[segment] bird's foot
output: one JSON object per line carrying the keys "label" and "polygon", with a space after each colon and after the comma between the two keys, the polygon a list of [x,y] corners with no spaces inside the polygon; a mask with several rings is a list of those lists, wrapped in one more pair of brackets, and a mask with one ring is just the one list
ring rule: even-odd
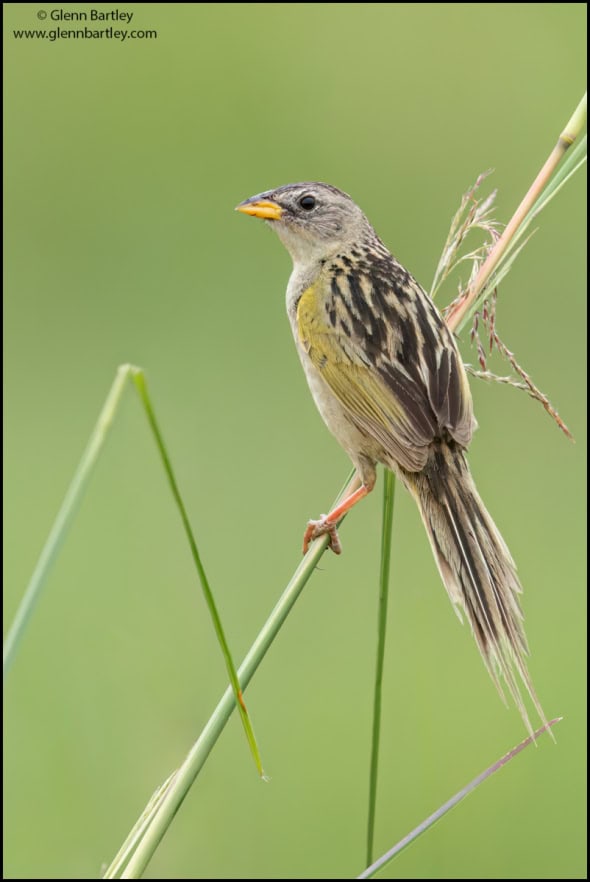
{"label": "bird's foot", "polygon": [[317,538],[328,533],[329,537],[328,547],[336,554],[341,554],[342,548],[338,534],[336,523],[329,519],[328,515],[322,515],[319,520],[310,520],[305,531],[303,542],[303,555],[307,553],[310,543]]}

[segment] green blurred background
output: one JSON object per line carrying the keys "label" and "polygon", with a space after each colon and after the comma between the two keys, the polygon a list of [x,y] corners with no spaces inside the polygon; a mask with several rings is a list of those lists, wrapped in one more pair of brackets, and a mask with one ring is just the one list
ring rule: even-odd
{"label": "green blurred background", "polygon": [[[585,75],[585,4],[95,4],[92,9],[134,11],[132,27],[157,30],[157,38],[140,40],[17,40],[13,29],[75,25],[36,17],[59,7],[5,3],[6,292],[5,303],[5,613],[7,629],[119,363],[143,365],[233,651],[241,660],[300,559],[300,540],[306,519],[327,509],[349,471],[349,463],[318,417],[303,378],[283,308],[290,258],[264,225],[233,213],[237,202],[262,190],[295,180],[324,179],[353,194],[397,257],[428,287],[459,197],[482,171],[494,167],[499,219],[507,221],[582,95]],[[96,878],[113,856],[154,789],[184,757],[225,689],[226,675],[179,521],[141,407],[129,389],[102,458],[15,661],[5,689],[5,877]],[[498,330],[568,423],[578,443],[571,445],[538,405],[512,389],[472,382],[479,428],[469,455],[476,480],[520,567],[533,679],[548,715],[564,715],[554,747],[546,738],[486,784],[381,875],[391,878],[582,878],[585,874],[585,605],[584,572],[585,284],[584,175],[578,175],[554,201],[501,292]],[[343,529],[344,556],[325,556],[246,696],[271,783],[258,781],[238,719],[233,717],[147,871],[148,878],[349,878],[363,870],[381,507],[380,490],[355,510]],[[400,490],[397,497],[376,850],[382,852],[526,734],[517,711],[503,709],[466,628],[459,626],[441,584],[414,503]],[[463,333],[464,359],[476,360]]]}

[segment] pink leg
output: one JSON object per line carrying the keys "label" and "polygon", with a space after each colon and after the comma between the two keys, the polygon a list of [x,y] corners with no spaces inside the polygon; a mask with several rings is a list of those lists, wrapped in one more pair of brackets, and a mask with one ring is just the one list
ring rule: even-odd
{"label": "pink leg", "polygon": [[341,519],[352,507],[369,493],[371,488],[369,488],[363,484],[359,489],[354,492],[327,515],[323,515],[319,520],[310,520],[305,531],[303,543],[303,554],[307,553],[310,542],[322,535],[329,534],[330,537],[329,546],[336,554],[340,554],[342,549],[337,530],[337,524]]}

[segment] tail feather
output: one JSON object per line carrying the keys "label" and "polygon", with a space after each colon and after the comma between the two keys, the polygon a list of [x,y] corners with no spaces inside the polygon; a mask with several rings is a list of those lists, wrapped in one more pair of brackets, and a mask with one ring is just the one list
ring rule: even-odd
{"label": "tail feather", "polygon": [[462,449],[453,443],[441,442],[434,450],[424,470],[418,473],[402,472],[404,482],[417,501],[445,587],[460,618],[460,608],[465,612],[487,669],[502,699],[506,703],[501,678],[519,710],[529,733],[533,731],[523,699],[518,676],[525,686],[543,723],[547,721],[534,689],[526,664],[528,649],[518,597],[522,590],[510,552],[478,494]]}

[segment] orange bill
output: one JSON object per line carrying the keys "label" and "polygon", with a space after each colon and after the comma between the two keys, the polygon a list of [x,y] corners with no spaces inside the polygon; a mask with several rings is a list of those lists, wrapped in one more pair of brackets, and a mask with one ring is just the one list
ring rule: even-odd
{"label": "orange bill", "polygon": [[237,206],[236,210],[249,215],[268,220],[279,220],[282,213],[281,207],[273,201],[261,199],[263,200],[249,201],[249,200]]}

